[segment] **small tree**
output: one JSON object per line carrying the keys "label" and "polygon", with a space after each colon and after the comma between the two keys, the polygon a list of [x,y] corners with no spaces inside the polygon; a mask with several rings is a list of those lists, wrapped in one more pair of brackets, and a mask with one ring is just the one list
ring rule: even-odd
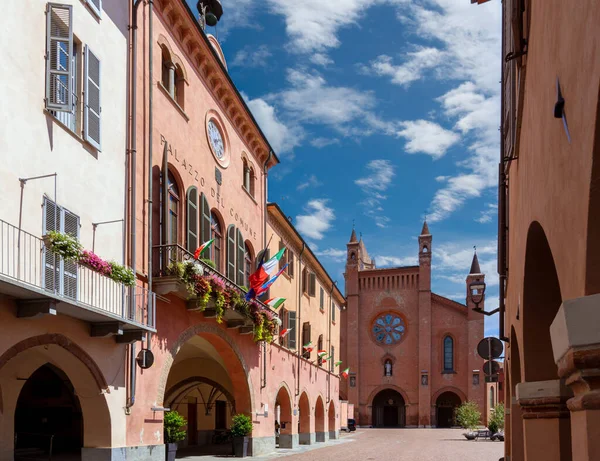
{"label": "small tree", "polygon": [[458,407],[455,412],[455,416],[457,423],[461,426],[470,430],[475,429],[480,423],[481,417],[481,413],[478,406],[475,402],[471,402],[467,401]]}
{"label": "small tree", "polygon": [[253,429],[253,425],[250,417],[244,414],[237,414],[232,417],[231,432],[233,436],[238,437],[243,437],[247,436],[251,433]]}
{"label": "small tree", "polygon": [[505,409],[503,403],[500,403],[492,409],[488,423],[488,429],[493,433],[497,432],[504,429],[504,423]]}
{"label": "small tree", "polygon": [[165,413],[164,418],[164,443],[176,443],[186,438],[186,432],[181,430],[182,427],[187,425],[186,419],[176,411],[170,411]]}

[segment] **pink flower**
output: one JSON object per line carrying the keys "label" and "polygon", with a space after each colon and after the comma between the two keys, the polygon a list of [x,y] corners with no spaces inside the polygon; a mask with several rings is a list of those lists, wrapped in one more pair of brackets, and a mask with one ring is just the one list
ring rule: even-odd
{"label": "pink flower", "polygon": [[80,258],[79,263],[84,265],[97,272],[101,274],[101,275],[110,276],[112,272],[112,268],[110,264],[92,252],[87,250],[83,250]]}

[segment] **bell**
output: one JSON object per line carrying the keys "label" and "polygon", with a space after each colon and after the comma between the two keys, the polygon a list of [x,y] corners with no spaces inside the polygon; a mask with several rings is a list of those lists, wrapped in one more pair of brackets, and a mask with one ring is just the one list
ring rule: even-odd
{"label": "bell", "polygon": [[208,12],[205,16],[206,25],[213,27],[217,25],[218,21],[216,15],[211,12]]}

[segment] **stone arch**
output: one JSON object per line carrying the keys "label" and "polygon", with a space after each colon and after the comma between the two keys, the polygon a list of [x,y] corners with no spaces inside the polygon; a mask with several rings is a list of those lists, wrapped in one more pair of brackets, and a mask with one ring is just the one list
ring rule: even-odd
{"label": "stone arch", "polygon": [[553,256],[545,233],[542,227],[538,222],[534,221],[529,228],[526,245],[521,316],[523,323],[523,331],[527,331],[527,335],[523,335],[523,377],[525,381],[540,381],[558,379],[558,371],[553,355],[549,328],[557,313],[562,303],[561,290]]}
{"label": "stone arch", "polygon": [[509,375],[509,397],[506,403],[510,409],[510,438],[506,439],[509,442],[508,449],[511,459],[520,460],[524,460],[524,439],[522,419],[522,410],[518,401],[516,401],[516,387],[522,380],[521,360],[519,346],[519,341],[514,326],[511,329],[510,339],[509,368],[507,375]]}
{"label": "stone arch", "polygon": [[335,430],[336,430],[336,407],[333,399],[330,401],[327,414],[328,414],[328,427],[330,435],[330,439]]}
{"label": "stone arch", "polygon": [[435,398],[436,420],[436,427],[452,427],[455,423],[455,410],[460,404],[465,402],[465,399],[461,398],[454,390],[446,390],[448,391],[436,393],[437,397]]}
{"label": "stone arch", "polygon": [[[68,338],[60,334],[47,334],[28,338],[14,345],[0,356],[0,384],[2,408],[0,408],[0,447],[6,448],[10,454],[14,445],[15,414],[19,397],[27,380],[40,368],[49,365],[57,369],[68,378],[77,397],[83,418],[83,447],[89,448],[115,446],[125,443],[125,435],[117,432],[113,426],[113,416],[110,411],[108,402],[109,386],[98,366],[88,354]],[[5,453],[3,449],[0,453]]]}
{"label": "stone arch", "polygon": [[324,401],[321,395],[319,394],[316,399],[315,404],[314,410],[315,420],[315,431],[317,435],[317,441],[325,441],[320,439],[320,435],[325,433],[325,408]]}
{"label": "stone arch", "polygon": [[100,369],[93,359],[79,346],[64,335],[51,333],[27,338],[14,345],[5,351],[0,357],[0,372],[8,362],[19,354],[31,348],[53,344],[66,350],[80,361],[88,370],[91,374],[101,392],[110,393],[110,389]]}
{"label": "stone arch", "polygon": [[403,389],[393,384],[382,384],[374,389],[370,394],[367,400],[367,406],[373,406],[373,401],[377,394],[386,389],[391,389],[399,393],[403,398],[406,405],[409,405],[410,403],[407,395]]}
{"label": "stone arch", "polygon": [[164,403],[166,383],[174,360],[181,347],[194,336],[199,335],[206,339],[214,345],[221,346],[220,350],[225,351],[228,355],[222,357],[226,365],[226,370],[230,376],[235,390],[234,394],[237,411],[251,414],[254,407],[254,397],[250,389],[254,388],[247,364],[236,343],[221,327],[211,323],[200,323],[190,327],[181,333],[174,342],[165,358],[161,372],[158,386],[156,402]]}
{"label": "stone arch", "polygon": [[303,391],[300,395],[298,402],[299,414],[299,438],[300,444],[311,444],[311,432],[312,434],[311,425],[311,410],[310,399],[307,392]]}
{"label": "stone arch", "polygon": [[[284,382],[282,382],[277,391],[274,401],[274,410],[279,405],[279,418],[278,422],[280,426],[279,431],[279,448],[293,448],[293,443],[291,435],[294,433],[293,426],[292,405],[292,394],[288,385]],[[274,418],[277,419],[276,409],[274,412]]]}
{"label": "stone arch", "polygon": [[373,427],[405,427],[406,423],[406,410],[407,402],[404,396],[397,390],[392,388],[392,386],[383,386],[385,387],[373,396],[372,403],[370,407],[371,413],[371,421]]}
{"label": "stone arch", "polygon": [[166,391],[164,400],[166,404],[178,399],[186,394],[200,384],[208,384],[219,390],[229,401],[232,405],[233,411],[235,414],[235,398],[224,386],[217,382],[208,378],[200,376],[192,376],[179,382]]}
{"label": "stone arch", "polygon": [[432,405],[435,405],[437,400],[442,394],[447,392],[451,392],[455,394],[460,398],[462,404],[463,403],[467,401],[467,397],[464,393],[464,392],[457,388],[452,386],[447,386],[442,388],[441,388],[436,392],[432,395],[431,402]]}

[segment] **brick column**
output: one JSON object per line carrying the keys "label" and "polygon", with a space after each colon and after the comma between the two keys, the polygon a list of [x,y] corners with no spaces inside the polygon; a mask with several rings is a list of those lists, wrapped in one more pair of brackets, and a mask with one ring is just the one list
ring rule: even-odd
{"label": "brick column", "polygon": [[516,389],[517,399],[522,412],[525,461],[539,461],[541,455],[545,461],[567,461],[571,459],[571,447],[569,413],[566,402],[572,395],[571,391],[562,380],[552,380],[550,381],[527,382],[517,384]]}
{"label": "brick column", "polygon": [[600,460],[600,298],[600,294],[564,301],[550,329],[553,349],[559,375],[573,391],[574,397],[567,402],[571,417],[572,461],[587,461]]}

